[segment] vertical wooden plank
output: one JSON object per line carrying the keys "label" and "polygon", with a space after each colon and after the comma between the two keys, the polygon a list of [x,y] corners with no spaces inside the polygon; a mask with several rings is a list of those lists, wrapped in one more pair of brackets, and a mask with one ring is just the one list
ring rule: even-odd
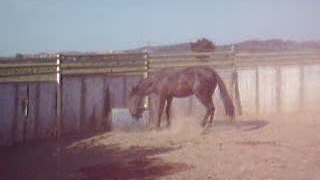
{"label": "vertical wooden plank", "polygon": [[50,137],[57,137],[56,131],[57,119],[57,94],[56,83],[47,83],[43,82],[40,84],[39,93],[40,97],[39,98],[39,112],[38,116],[39,122],[38,120],[39,132],[38,130],[39,135],[38,138],[44,139]]}
{"label": "vertical wooden plank", "polygon": [[282,106],[281,93],[282,89],[281,91],[282,87],[281,85],[282,83],[281,72],[281,68],[282,67],[278,66],[276,68],[276,98],[277,112],[280,113],[282,112]]}
{"label": "vertical wooden plank", "polygon": [[123,90],[122,94],[123,92],[122,97],[122,101],[123,107],[127,107],[127,90],[128,92],[127,85],[127,77],[124,76],[123,79]]}
{"label": "vertical wooden plank", "polygon": [[15,88],[14,84],[8,84],[10,83],[2,84],[0,82],[0,146],[5,145],[11,145],[13,142],[13,134],[12,132],[14,119],[16,115],[15,110],[16,106],[15,105]]}
{"label": "vertical wooden plank", "polygon": [[299,93],[299,100],[300,106],[299,104],[300,111],[303,111],[304,109],[305,100],[304,93],[304,82],[305,78],[304,71],[304,65],[302,65],[304,64],[300,65],[300,78]]}
{"label": "vertical wooden plank", "polygon": [[260,102],[259,97],[260,99],[259,94],[260,89],[259,86],[259,68],[257,65],[256,70],[256,77],[255,75],[256,81],[256,113],[259,114],[260,108]]}
{"label": "vertical wooden plank", "polygon": [[[62,127],[62,133],[67,134],[78,132],[80,131],[80,122],[82,117],[81,116],[81,105],[82,107],[81,100],[81,77],[76,76],[78,77],[72,76],[73,77],[64,76],[63,79],[62,90],[63,88],[62,101],[63,106],[62,109],[62,121],[63,123],[61,129]],[[88,126],[83,128],[85,128],[89,129],[89,128],[87,120],[86,118],[84,123]],[[86,101],[85,106],[87,103]]]}
{"label": "vertical wooden plank", "polygon": [[112,126],[111,109],[111,102],[110,93],[109,82],[107,77],[105,77],[104,80],[104,86],[103,88],[105,93],[104,96],[104,104],[103,115],[105,119],[104,120],[102,123],[103,127],[103,130],[107,131],[111,131]]}
{"label": "vertical wooden plank", "polygon": [[80,109],[81,107],[80,114],[81,114],[80,121],[80,131],[84,131],[89,127],[85,127],[87,126],[86,119],[86,108],[85,110],[86,104],[86,98],[87,90],[85,81],[85,77],[83,76],[81,79],[81,96],[80,103],[81,103],[80,107],[81,105]]}
{"label": "vertical wooden plank", "polygon": [[[92,76],[94,77],[90,77],[86,78],[85,84],[87,89],[87,92],[85,96],[86,98],[85,110],[86,112],[86,119],[90,121],[87,123],[91,126],[88,126],[93,130],[102,130],[102,125],[101,127],[104,117],[103,118],[104,110],[104,104],[103,100],[105,95],[104,90],[104,81],[103,77],[99,76]],[[120,94],[116,91],[115,93],[119,95],[121,102],[122,106],[123,104],[123,96],[121,92]],[[121,85],[123,86],[123,81],[121,81]]]}
{"label": "vertical wooden plank", "polygon": [[38,139],[40,135],[40,125],[39,118],[40,106],[39,108],[40,100],[40,83],[36,83],[35,88],[36,99],[35,102],[35,117],[34,122],[35,120],[34,135],[34,139]]}
{"label": "vertical wooden plank", "polygon": [[18,107],[20,105],[18,101],[19,101],[19,85],[15,83],[14,86],[15,91],[14,96],[14,116],[11,130],[12,134],[12,138],[11,142],[14,143],[16,142],[16,138],[18,121],[19,116]]}

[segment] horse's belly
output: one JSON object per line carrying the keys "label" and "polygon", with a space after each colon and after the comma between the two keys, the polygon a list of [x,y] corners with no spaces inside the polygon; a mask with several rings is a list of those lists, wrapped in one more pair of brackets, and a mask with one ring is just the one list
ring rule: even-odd
{"label": "horse's belly", "polygon": [[176,90],[174,93],[174,96],[177,97],[184,97],[192,95],[192,90],[190,89],[178,89],[180,90]]}

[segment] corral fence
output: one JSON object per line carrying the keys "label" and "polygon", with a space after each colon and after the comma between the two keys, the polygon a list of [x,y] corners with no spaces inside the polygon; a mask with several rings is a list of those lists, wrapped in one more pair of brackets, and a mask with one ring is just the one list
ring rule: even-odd
{"label": "corral fence", "polygon": [[[320,89],[318,81],[320,77],[320,52],[305,51],[301,52],[253,53],[218,52],[212,53],[155,54],[110,54],[88,55],[59,55],[49,58],[0,61],[0,145],[6,145],[33,139],[40,139],[52,137],[59,137],[66,134],[79,133],[91,131],[109,131],[123,118],[128,119],[127,114],[122,117],[119,113],[126,113],[128,95],[133,86],[137,84],[139,80],[162,68],[182,68],[196,66],[205,66],[214,68],[221,76],[234,100],[238,114],[289,113],[304,111],[317,111],[316,106],[320,99],[317,95]],[[201,111],[201,106],[193,97],[174,100],[174,112],[175,116],[185,112],[196,114]],[[153,117],[157,109],[157,98],[152,95],[147,102],[149,106],[149,120]],[[222,117],[224,113],[218,93],[214,93],[214,100],[217,107],[217,117]],[[145,123],[150,124],[151,120]]]}

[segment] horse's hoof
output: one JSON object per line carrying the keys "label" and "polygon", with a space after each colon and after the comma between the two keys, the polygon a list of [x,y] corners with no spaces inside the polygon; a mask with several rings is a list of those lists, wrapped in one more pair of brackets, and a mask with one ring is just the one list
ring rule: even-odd
{"label": "horse's hoof", "polygon": [[208,128],[204,128],[202,132],[200,133],[203,135],[209,134],[209,129]]}
{"label": "horse's hoof", "polygon": [[201,127],[204,128],[206,127],[206,122],[202,122],[204,123],[201,123]]}
{"label": "horse's hoof", "polygon": [[171,127],[171,123],[169,124],[167,124],[166,127],[168,129],[172,128]]}

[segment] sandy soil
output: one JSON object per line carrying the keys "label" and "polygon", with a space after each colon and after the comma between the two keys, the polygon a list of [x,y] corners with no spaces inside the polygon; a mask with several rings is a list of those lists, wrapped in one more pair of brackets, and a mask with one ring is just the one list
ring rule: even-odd
{"label": "sandy soil", "polygon": [[217,121],[214,127],[203,131],[195,121],[186,119],[173,121],[174,127],[168,130],[141,132],[116,132],[96,134],[86,137],[79,138],[69,137],[59,141],[34,142],[9,148],[0,149],[0,180],[30,179],[34,180],[41,179],[95,180],[114,179],[239,179],[247,180],[252,179],[310,179],[320,179],[320,119],[315,116],[302,115],[287,117],[242,118],[232,124],[225,121]]}

